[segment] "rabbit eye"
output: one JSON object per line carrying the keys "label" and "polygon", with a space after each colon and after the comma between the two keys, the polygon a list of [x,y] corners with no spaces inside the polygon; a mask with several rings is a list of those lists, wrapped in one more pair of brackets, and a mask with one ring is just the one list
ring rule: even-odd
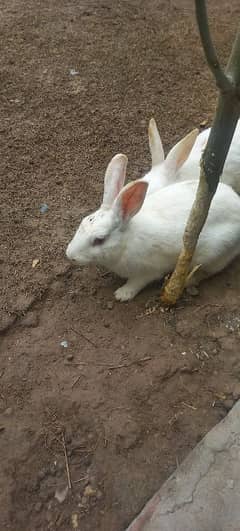
{"label": "rabbit eye", "polygon": [[95,238],[93,242],[93,246],[95,246],[103,244],[106,239],[106,237],[101,238],[99,237],[97,238]]}

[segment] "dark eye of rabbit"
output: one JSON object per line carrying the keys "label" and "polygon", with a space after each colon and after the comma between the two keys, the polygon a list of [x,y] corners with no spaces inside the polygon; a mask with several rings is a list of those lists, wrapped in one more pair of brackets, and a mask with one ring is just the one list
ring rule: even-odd
{"label": "dark eye of rabbit", "polygon": [[104,236],[103,238],[97,237],[99,238],[95,238],[93,242],[93,246],[95,246],[103,244],[106,238]]}

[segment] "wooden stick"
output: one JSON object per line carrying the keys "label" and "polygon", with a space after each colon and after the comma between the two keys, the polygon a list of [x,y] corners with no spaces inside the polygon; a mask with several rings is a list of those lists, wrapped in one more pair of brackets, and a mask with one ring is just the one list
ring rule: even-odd
{"label": "wooden stick", "polygon": [[88,476],[84,476],[84,477],[77,479],[79,480],[74,480],[73,483],[78,483],[88,479]]}
{"label": "wooden stick", "polygon": [[71,479],[69,466],[67,453],[65,439],[64,433],[62,431],[62,442],[64,451],[65,461],[67,476],[68,482],[68,486],[71,491],[72,488],[72,484]]}

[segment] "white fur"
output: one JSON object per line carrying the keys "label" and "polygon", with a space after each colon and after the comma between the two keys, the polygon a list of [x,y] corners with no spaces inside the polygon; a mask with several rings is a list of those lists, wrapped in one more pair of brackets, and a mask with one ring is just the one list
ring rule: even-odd
{"label": "white fur", "polygon": [[[66,252],[68,258],[80,264],[86,264],[93,263],[101,265],[127,280],[126,284],[115,292],[116,299],[123,301],[132,299],[142,288],[155,279],[160,279],[173,270],[182,247],[182,239],[187,219],[194,201],[198,182],[189,180],[168,186],[153,194],[147,196],[144,202],[147,185],[140,184],[140,195],[138,181],[125,186],[108,208],[103,205],[93,214],[82,221]],[[213,275],[228,265],[234,257],[240,254],[240,199],[231,187],[220,183],[213,199],[207,221],[200,236],[194,258],[192,262],[192,268],[201,264],[201,270],[207,275]],[[138,197],[135,205],[123,209],[124,199],[129,192],[134,194],[138,189]],[[114,168],[114,159],[122,156],[122,164],[118,164],[118,168],[125,167],[126,160],[123,155],[119,155],[111,161]],[[107,238],[101,245],[92,245],[96,238]],[[121,178],[114,171],[115,179]]]}
{"label": "white fur", "polygon": [[[187,180],[198,179],[200,174],[200,160],[208,139],[210,132],[210,128],[203,131],[197,136],[197,130],[194,130],[174,146],[169,153],[165,160],[164,159],[162,144],[158,130],[154,119],[151,119],[149,126],[149,142],[152,161],[152,169],[141,179],[149,184],[148,195],[170,184]],[[226,160],[221,178],[221,182],[228,184],[240,195],[240,120],[237,125],[229,151]],[[172,158],[176,162],[175,166],[170,164]],[[176,155],[181,155],[177,161]],[[161,153],[159,159],[157,153]],[[175,152],[175,160],[174,157],[174,150]]]}

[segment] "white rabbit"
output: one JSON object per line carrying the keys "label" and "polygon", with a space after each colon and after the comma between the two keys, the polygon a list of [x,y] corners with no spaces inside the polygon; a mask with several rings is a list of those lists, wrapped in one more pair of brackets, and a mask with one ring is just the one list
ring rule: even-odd
{"label": "white rabbit", "polygon": [[[197,181],[186,181],[168,186],[145,198],[148,184],[138,180],[131,183],[122,188],[125,180],[127,161],[126,155],[118,154],[109,163],[105,176],[103,201],[99,210],[83,219],[75,235],[66,250],[67,257],[81,265],[94,263],[102,266],[128,280],[125,284],[115,292],[116,299],[123,301],[131,300],[142,288],[155,279],[159,279],[173,270],[182,246],[182,239],[187,219],[194,200],[197,187]],[[223,269],[236,256],[240,253],[240,199],[231,187],[220,183],[213,199],[208,218],[199,239],[192,266],[202,265],[191,282],[195,283],[206,276],[212,275]]]}
{"label": "white rabbit", "polygon": [[[199,134],[198,129],[195,129],[175,145],[164,160],[164,153],[161,140],[155,120],[152,118],[149,124],[148,134],[149,138],[149,144],[152,161],[152,168],[141,180],[149,183],[148,195],[167,185],[190,179],[198,179],[200,174],[200,160],[208,139],[210,132],[210,127]],[[238,122],[224,167],[221,181],[231,186],[240,195],[240,122]]]}

